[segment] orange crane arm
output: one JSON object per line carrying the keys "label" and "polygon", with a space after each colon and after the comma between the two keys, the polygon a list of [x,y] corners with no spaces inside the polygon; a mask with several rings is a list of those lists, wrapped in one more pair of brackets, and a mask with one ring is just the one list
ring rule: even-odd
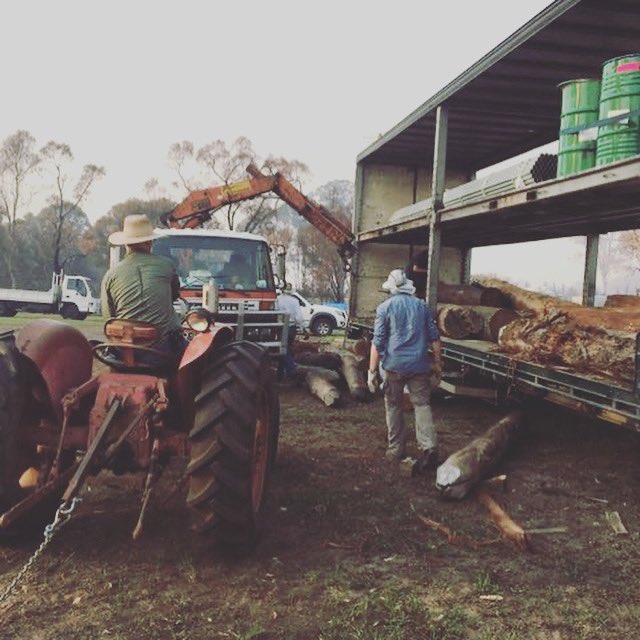
{"label": "orange crane arm", "polygon": [[345,261],[354,255],[356,249],[353,240],[354,236],[349,228],[334,216],[324,207],[304,195],[289,181],[279,173],[269,176],[263,175],[255,165],[251,164],[246,169],[252,178],[227,185],[192,192],[175,208],[163,218],[166,225],[173,228],[197,228],[210,219],[214,211],[220,207],[247,199],[251,199],[268,192],[273,192],[306,219],[338,247],[338,251]]}

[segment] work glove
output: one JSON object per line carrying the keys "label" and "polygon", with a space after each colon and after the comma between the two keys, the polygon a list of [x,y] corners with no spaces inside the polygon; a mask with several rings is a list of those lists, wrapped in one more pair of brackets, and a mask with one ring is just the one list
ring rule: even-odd
{"label": "work glove", "polygon": [[367,374],[367,385],[370,392],[374,394],[378,391],[380,387],[380,382],[377,370],[373,372],[369,370]]}
{"label": "work glove", "polygon": [[442,377],[442,367],[441,363],[437,362],[432,365],[429,382],[431,390],[434,390],[438,388]]}

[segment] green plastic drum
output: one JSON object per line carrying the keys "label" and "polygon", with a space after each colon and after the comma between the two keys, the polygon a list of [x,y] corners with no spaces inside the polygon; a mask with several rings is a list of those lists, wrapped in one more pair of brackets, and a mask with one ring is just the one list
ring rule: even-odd
{"label": "green plastic drum", "polygon": [[640,110],[640,53],[611,59],[604,63],[603,68],[599,118],[604,119],[628,113],[631,115],[614,123],[600,126],[598,135],[596,161],[598,166],[607,164],[640,154],[640,113],[631,113]]}
{"label": "green plastic drum", "polygon": [[583,128],[579,131],[567,133],[568,129],[584,127],[597,121],[600,98],[600,81],[596,79],[576,79],[558,85],[562,92],[562,101],[557,171],[557,177],[567,176],[594,167],[596,163],[596,151],[597,127]]}

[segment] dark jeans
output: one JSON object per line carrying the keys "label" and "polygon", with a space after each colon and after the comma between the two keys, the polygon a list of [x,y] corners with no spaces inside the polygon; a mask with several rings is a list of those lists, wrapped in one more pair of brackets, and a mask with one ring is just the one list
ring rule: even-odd
{"label": "dark jeans", "polygon": [[138,362],[152,367],[170,365],[177,366],[189,342],[184,337],[181,329],[177,329],[166,334],[150,347],[153,349],[167,354],[170,358],[163,358],[162,356],[146,352],[139,353],[136,358]]}
{"label": "dark jeans", "polygon": [[285,372],[288,377],[292,377],[295,373],[296,365],[293,354],[293,346],[296,336],[296,327],[294,326],[288,329],[287,351],[283,357],[280,360],[278,364],[278,378],[282,379]]}

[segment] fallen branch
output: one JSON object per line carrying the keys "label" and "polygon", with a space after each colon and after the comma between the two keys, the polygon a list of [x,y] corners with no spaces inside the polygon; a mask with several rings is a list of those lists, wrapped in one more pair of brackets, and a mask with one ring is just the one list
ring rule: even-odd
{"label": "fallen branch", "polygon": [[417,513],[417,515],[421,522],[430,529],[444,534],[450,544],[475,550],[500,542],[500,538],[477,540],[470,537],[453,532],[448,526],[430,519]]}
{"label": "fallen branch", "polygon": [[543,493],[551,495],[561,495],[575,499],[581,499],[603,504],[608,504],[609,502],[607,499],[599,498],[569,491],[559,487],[555,487],[542,483],[540,489]]}
{"label": "fallen branch", "polygon": [[511,518],[493,498],[486,491],[478,490],[476,494],[477,500],[488,509],[491,518],[503,535],[506,538],[514,544],[519,550],[529,550],[529,545],[525,531],[521,526],[514,522]]}

